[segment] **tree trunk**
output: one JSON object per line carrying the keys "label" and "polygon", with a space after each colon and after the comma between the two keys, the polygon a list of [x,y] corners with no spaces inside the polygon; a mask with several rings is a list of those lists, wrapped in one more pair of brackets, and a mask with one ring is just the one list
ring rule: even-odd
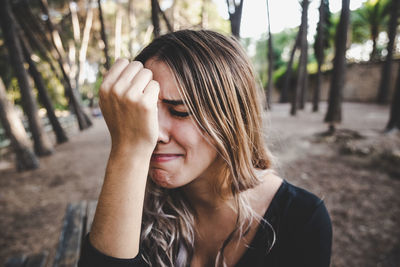
{"label": "tree trunk", "polygon": [[24,111],[28,118],[29,127],[34,141],[34,149],[36,154],[40,156],[48,155],[53,152],[53,148],[42,126],[38,113],[38,107],[33,95],[32,89],[29,83],[28,75],[24,66],[23,53],[17,34],[17,29],[15,25],[15,21],[8,0],[0,0],[1,6],[0,17],[1,25],[4,41],[9,53],[10,60],[19,84]]}
{"label": "tree trunk", "polygon": [[14,150],[16,157],[16,166],[18,171],[28,170],[35,169],[39,167],[39,162],[36,156],[30,148],[30,141],[28,136],[23,125],[14,108],[7,98],[6,94],[6,90],[3,82],[0,77],[0,121],[5,131],[6,137],[10,140],[12,149]]}
{"label": "tree trunk", "polygon": [[77,80],[78,88],[81,88],[84,82],[83,75],[83,73],[85,69],[85,65],[89,40],[93,19],[93,9],[92,0],[91,0],[88,9],[86,16],[86,20],[83,32],[82,40],[80,49],[79,54],[79,62],[78,75]]}
{"label": "tree trunk", "polygon": [[378,103],[383,104],[387,103],[390,90],[390,85],[392,69],[393,53],[396,36],[396,32],[398,21],[399,5],[399,1],[392,1],[391,4],[392,5],[390,11],[391,12],[389,22],[388,29],[388,33],[389,41],[387,47],[387,56],[382,68],[381,77],[380,83],[378,91],[377,100]]}
{"label": "tree trunk", "polygon": [[31,58],[32,51],[26,39],[23,35],[22,29],[18,28],[22,48],[23,50],[26,61],[29,65],[29,71],[35,83],[37,88],[40,101],[46,109],[48,118],[56,136],[57,143],[63,143],[68,141],[68,138],[58,119],[55,114],[54,108],[49,96],[44,82],[40,72],[37,70],[35,62]]}
{"label": "tree trunk", "polygon": [[297,109],[297,105],[299,102],[299,108],[303,110],[306,95],[307,75],[308,48],[307,36],[308,20],[308,12],[309,0],[303,0],[302,5],[302,20],[300,28],[301,28],[300,33],[301,31],[300,40],[300,51],[301,49],[299,64],[298,72],[298,76],[294,93],[292,100],[292,106],[290,114],[292,115],[296,115]]}
{"label": "tree trunk", "polygon": [[117,6],[116,16],[115,25],[115,36],[114,41],[115,39],[115,45],[114,56],[115,60],[121,57],[121,53],[122,33],[122,14],[123,10],[120,2],[118,1],[116,2]]}
{"label": "tree trunk", "polygon": [[342,92],[344,85],[345,81],[346,61],[346,48],[347,36],[349,21],[350,10],[349,8],[350,0],[342,0],[342,8],[341,12],[340,21],[336,32],[335,45],[336,50],[333,64],[333,68],[331,80],[331,85],[329,94],[329,98],[328,109],[325,118],[325,122],[329,123],[329,127],[333,132],[335,129],[335,124],[341,122],[341,112]]}
{"label": "tree trunk", "polygon": [[107,36],[105,31],[105,27],[102,10],[101,5],[101,0],[98,0],[99,18],[101,25],[101,37],[104,44],[105,66],[104,64],[106,70],[108,71],[109,70],[111,66],[108,50],[108,45]]}
{"label": "tree trunk", "polygon": [[243,0],[239,0],[241,1],[237,5],[235,0],[226,0],[228,9],[229,17],[231,25],[231,29],[232,35],[239,39],[240,37],[240,32],[241,20],[242,14]]}
{"label": "tree trunk", "polygon": [[72,108],[77,118],[80,130],[84,130],[92,125],[91,121],[87,114],[83,111],[80,102],[80,98],[72,87],[71,84],[69,74],[69,66],[64,61],[63,53],[60,49],[62,48],[61,40],[58,33],[55,29],[51,21],[50,15],[48,9],[47,0],[39,0],[42,10],[47,17],[46,24],[51,36],[52,43],[56,53],[55,53],[66,84],[66,94],[69,100],[70,105]]}
{"label": "tree trunk", "polygon": [[[24,1],[19,2],[13,6],[13,11],[17,18],[19,26],[23,29],[23,34],[28,40],[32,47],[39,52],[40,57],[46,61],[49,65],[54,75],[63,83],[65,82],[62,78],[59,72],[56,68],[48,53],[50,53],[51,49],[51,44],[43,33],[44,31],[37,22],[35,18],[31,12],[27,1],[23,0]],[[39,39],[33,32],[41,33]]]}
{"label": "tree trunk", "polygon": [[201,29],[205,29],[208,28],[208,15],[207,11],[208,1],[210,0],[203,0],[202,3],[201,13],[200,15],[201,19],[200,24]]}
{"label": "tree trunk", "polygon": [[131,58],[132,58],[135,56],[134,47],[134,41],[136,37],[135,31],[136,25],[136,19],[134,7],[133,2],[133,0],[128,0],[128,12],[129,30],[129,50]]}
{"label": "tree trunk", "polygon": [[386,127],[386,131],[389,131],[395,129],[400,129],[400,63],[399,65],[398,72],[395,90],[394,95],[392,101],[391,107],[389,120]]}
{"label": "tree trunk", "polygon": [[272,33],[271,34],[270,19],[269,4],[268,0],[267,1],[267,5],[268,25],[268,35],[269,33],[268,42],[268,52],[267,56],[268,64],[268,79],[266,89],[266,107],[267,109],[271,109],[271,100],[273,87],[272,76],[273,71],[274,67],[273,48]]}
{"label": "tree trunk", "polygon": [[317,27],[317,34],[314,47],[315,53],[316,58],[318,66],[316,81],[316,85],[314,89],[313,96],[313,109],[312,107],[313,112],[317,112],[319,109],[320,93],[322,81],[322,73],[321,68],[324,62],[324,57],[325,30],[326,24],[325,26],[326,14],[326,0],[322,0],[319,9],[319,21]]}
{"label": "tree trunk", "polygon": [[299,43],[301,32],[301,27],[298,33],[294,44],[290,55],[290,58],[287,65],[287,69],[285,74],[284,85],[281,92],[280,99],[280,103],[287,103],[289,100],[289,88],[291,84],[291,78],[293,70],[293,65],[294,57],[296,50],[299,45]]}
{"label": "tree trunk", "polygon": [[158,1],[156,0],[151,0],[151,16],[153,27],[153,32],[154,38],[156,38],[160,36],[160,25],[158,7]]}

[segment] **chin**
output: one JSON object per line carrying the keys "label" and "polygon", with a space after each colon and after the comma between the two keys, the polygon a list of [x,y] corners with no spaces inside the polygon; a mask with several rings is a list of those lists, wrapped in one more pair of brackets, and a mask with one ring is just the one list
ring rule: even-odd
{"label": "chin", "polygon": [[175,188],[172,177],[171,176],[167,171],[159,169],[150,169],[149,174],[150,177],[153,181],[155,183],[161,187],[170,189]]}

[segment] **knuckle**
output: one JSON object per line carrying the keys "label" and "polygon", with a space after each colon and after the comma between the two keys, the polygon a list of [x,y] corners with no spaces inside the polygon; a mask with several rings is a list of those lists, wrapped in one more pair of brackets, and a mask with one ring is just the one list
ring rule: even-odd
{"label": "knuckle", "polygon": [[118,58],[116,61],[116,63],[121,64],[129,64],[129,60],[125,58]]}
{"label": "knuckle", "polygon": [[144,67],[142,63],[143,62],[138,61],[135,61],[131,62],[131,65],[135,67],[140,68],[140,69]]}
{"label": "knuckle", "polygon": [[152,71],[150,69],[144,68],[141,70],[142,75],[143,75],[150,78],[151,79],[153,75]]}

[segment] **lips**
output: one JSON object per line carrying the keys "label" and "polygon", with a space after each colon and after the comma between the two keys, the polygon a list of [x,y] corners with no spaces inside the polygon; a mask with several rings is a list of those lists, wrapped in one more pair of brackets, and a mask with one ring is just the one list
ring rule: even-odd
{"label": "lips", "polygon": [[159,162],[157,163],[164,162],[168,162],[179,158],[183,156],[183,154],[179,154],[163,153],[153,153],[151,159],[152,162]]}

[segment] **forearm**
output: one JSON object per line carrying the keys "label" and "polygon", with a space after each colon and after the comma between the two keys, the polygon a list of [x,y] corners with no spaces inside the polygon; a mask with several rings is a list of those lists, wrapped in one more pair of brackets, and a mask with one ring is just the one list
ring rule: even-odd
{"label": "forearm", "polygon": [[144,196],[149,164],[152,151],[147,149],[132,148],[132,149],[125,148],[124,150],[118,149],[112,149],[107,166],[104,182],[100,195],[90,235],[90,240],[93,246],[105,254],[111,256],[119,258],[134,258],[138,253]]}

